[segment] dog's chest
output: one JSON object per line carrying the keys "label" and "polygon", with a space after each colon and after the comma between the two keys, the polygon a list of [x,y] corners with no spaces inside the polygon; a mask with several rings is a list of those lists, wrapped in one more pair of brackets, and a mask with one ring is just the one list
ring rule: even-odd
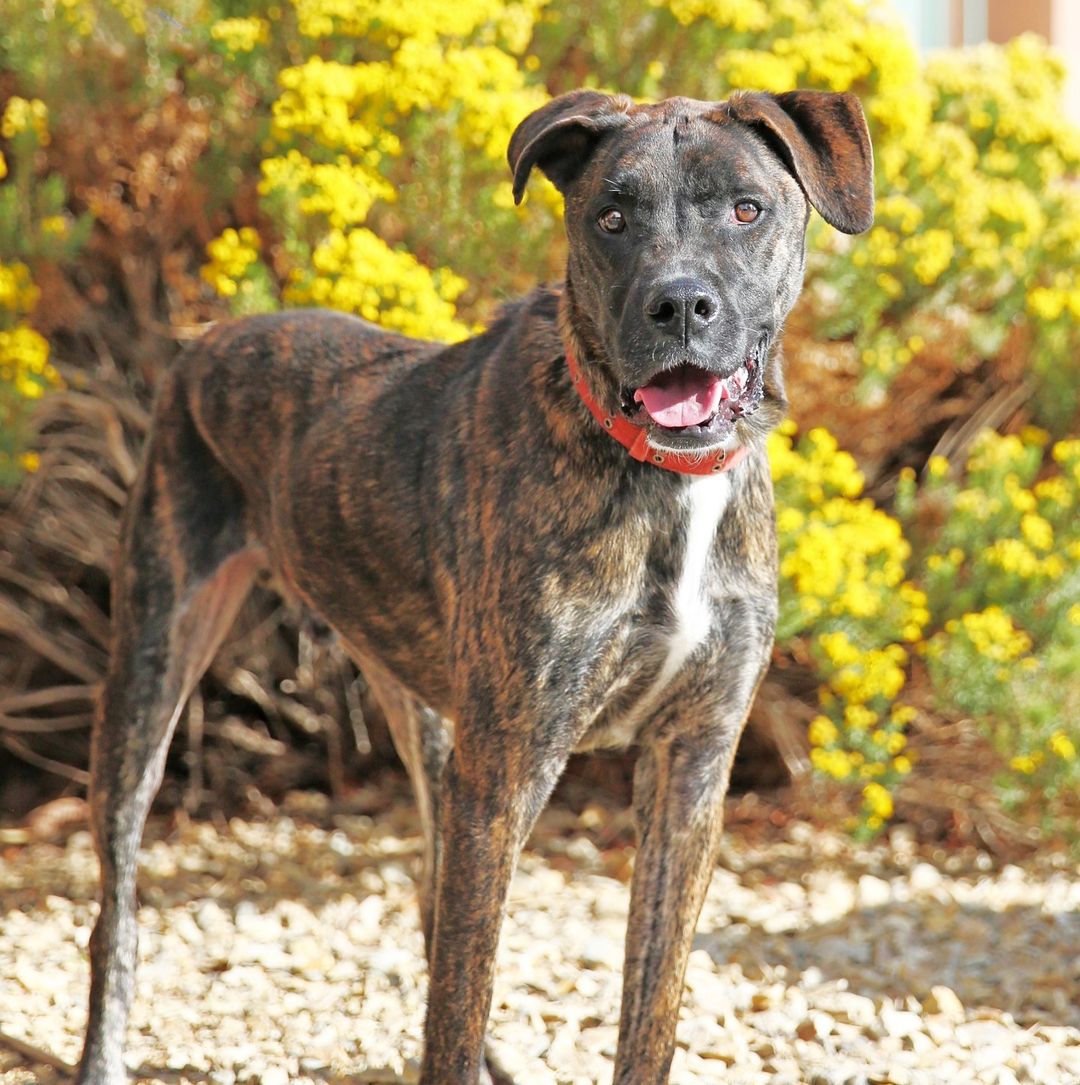
{"label": "dog's chest", "polygon": [[626,647],[602,703],[579,748],[620,748],[631,744],[668,697],[675,694],[687,665],[716,641],[717,617],[714,604],[715,548],[717,532],[730,500],[731,484],[725,475],[692,478],[680,495],[677,520],[671,527],[671,559],[660,573],[646,571],[642,579],[642,591],[625,630]]}

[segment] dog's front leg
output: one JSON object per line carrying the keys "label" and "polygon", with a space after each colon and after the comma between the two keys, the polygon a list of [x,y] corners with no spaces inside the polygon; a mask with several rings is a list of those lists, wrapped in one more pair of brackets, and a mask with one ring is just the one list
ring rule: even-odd
{"label": "dog's front leg", "polygon": [[444,775],[440,820],[441,854],[437,875],[434,932],[430,956],[430,979],[421,1085],[475,1085],[482,1080],[484,1037],[490,1008],[496,948],[507,891],[521,848],[565,764],[571,744],[565,739],[541,737],[538,729],[518,721],[500,728],[466,719],[457,721],[455,748]]}
{"label": "dog's front leg", "polygon": [[733,725],[703,728],[694,733],[661,736],[641,748],[634,775],[634,808],[638,839],[626,941],[622,1004],[614,1085],[662,1085],[667,1082],[687,961],[699,913],[711,878],[722,826],[723,802],[742,719],[737,718]]}

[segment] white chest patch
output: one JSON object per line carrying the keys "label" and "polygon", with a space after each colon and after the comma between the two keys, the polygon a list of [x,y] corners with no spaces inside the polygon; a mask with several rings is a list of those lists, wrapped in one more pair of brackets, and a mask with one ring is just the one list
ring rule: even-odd
{"label": "white chest patch", "polygon": [[717,529],[730,497],[730,480],[723,474],[696,478],[689,484],[684,498],[689,514],[683,563],[671,603],[673,625],[668,644],[668,654],[657,680],[662,689],[708,634],[711,621],[711,608],[703,592],[704,573],[713,547]]}
{"label": "white chest patch", "polygon": [[687,486],[682,498],[687,514],[686,537],[680,572],[669,597],[670,624],[658,635],[666,640],[666,651],[654,680],[634,706],[617,724],[611,738],[631,743],[642,724],[657,705],[663,692],[693,653],[708,636],[712,622],[712,609],[704,591],[704,580],[717,529],[726,509],[731,493],[730,479],[722,475],[694,477]]}

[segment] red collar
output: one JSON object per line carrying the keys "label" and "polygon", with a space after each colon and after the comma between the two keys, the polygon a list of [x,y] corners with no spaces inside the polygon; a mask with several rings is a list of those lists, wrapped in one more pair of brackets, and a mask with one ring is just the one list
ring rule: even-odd
{"label": "red collar", "polygon": [[650,446],[646,428],[634,424],[619,414],[609,415],[593,397],[573,353],[566,348],[566,359],[574,387],[593,416],[612,437],[627,449],[633,458],[679,474],[702,475],[714,475],[730,470],[744,458],[748,450],[744,445],[730,451],[721,448],[705,456],[659,450]]}

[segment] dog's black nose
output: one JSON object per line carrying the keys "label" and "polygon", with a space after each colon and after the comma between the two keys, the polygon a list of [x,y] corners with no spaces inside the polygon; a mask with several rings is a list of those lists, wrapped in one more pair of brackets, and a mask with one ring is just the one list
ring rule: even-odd
{"label": "dog's black nose", "polygon": [[685,342],[689,342],[695,334],[705,329],[715,318],[719,311],[720,305],[718,297],[705,283],[691,277],[681,277],[661,284],[650,293],[645,304],[646,315],[656,328],[663,333],[681,338]]}

